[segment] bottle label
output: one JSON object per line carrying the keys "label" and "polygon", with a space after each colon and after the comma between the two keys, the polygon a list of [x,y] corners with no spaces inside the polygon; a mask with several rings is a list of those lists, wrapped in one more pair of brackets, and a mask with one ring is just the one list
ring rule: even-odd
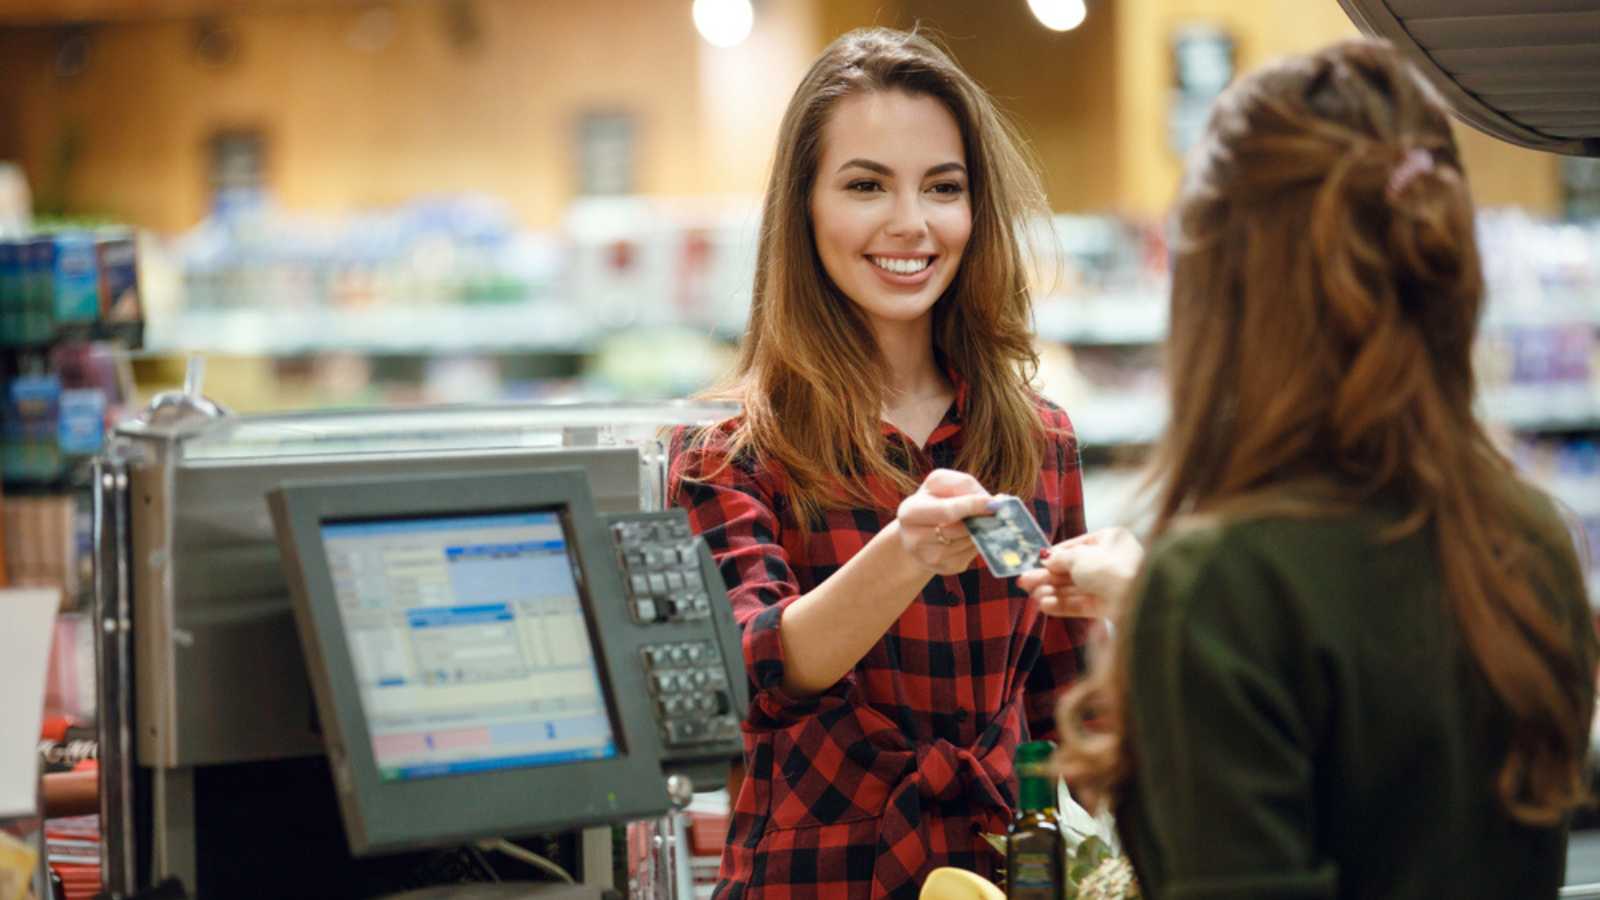
{"label": "bottle label", "polygon": [[1014,854],[1011,865],[1014,870],[1007,873],[1008,881],[1014,888],[1024,890],[1035,889],[1052,890],[1056,888],[1052,876],[1052,859],[1050,853],[1022,852]]}

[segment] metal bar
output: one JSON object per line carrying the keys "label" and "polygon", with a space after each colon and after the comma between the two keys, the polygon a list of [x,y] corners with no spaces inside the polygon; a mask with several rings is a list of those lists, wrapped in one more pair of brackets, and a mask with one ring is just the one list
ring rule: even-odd
{"label": "metal bar", "polygon": [[197,874],[198,868],[196,840],[194,769],[190,767],[176,768],[158,768],[153,771],[152,800],[154,825],[152,843],[153,859],[151,881],[155,885],[168,878],[176,878],[187,888],[199,891]]}
{"label": "metal bar", "polygon": [[127,522],[127,476],[124,462],[104,456],[94,462],[94,619],[96,630],[97,715],[99,746],[99,800],[102,825],[101,856],[103,885],[114,897],[136,892],[136,835],[134,829],[134,811],[131,700],[133,693],[129,639],[131,627]]}
{"label": "metal bar", "polygon": [[580,879],[583,884],[599,888],[614,888],[612,830],[609,825],[581,830],[579,838],[581,867]]}

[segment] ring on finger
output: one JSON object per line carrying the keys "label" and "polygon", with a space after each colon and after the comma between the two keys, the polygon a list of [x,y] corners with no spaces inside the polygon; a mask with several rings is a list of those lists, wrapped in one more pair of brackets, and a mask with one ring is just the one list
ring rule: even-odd
{"label": "ring on finger", "polygon": [[935,525],[934,530],[937,538],[942,545],[949,545],[950,541],[946,534],[943,531],[941,525]]}

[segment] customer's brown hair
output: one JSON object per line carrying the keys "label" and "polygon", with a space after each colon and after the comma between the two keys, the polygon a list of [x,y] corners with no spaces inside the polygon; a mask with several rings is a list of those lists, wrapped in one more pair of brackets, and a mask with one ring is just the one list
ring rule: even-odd
{"label": "customer's brown hair", "polygon": [[1031,344],[1030,278],[1023,261],[1026,217],[1045,212],[1039,178],[1013,128],[978,84],[925,36],[882,28],[853,31],[834,41],[812,65],[793,95],[782,121],[764,206],[750,320],[733,377],[707,396],[743,405],[730,440],[732,454],[748,453],[785,471],[802,528],[824,509],[884,502],[868,493],[871,479],[909,495],[917,483],[886,460],[881,418],[887,372],[863,313],[829,279],[816,249],[810,212],[825,127],[840,100],[851,95],[892,90],[939,100],[958,124],[969,173],[972,230],[959,271],[933,308],[935,348],[970,387],[957,465],[992,491],[1031,495],[1043,461],[1042,422],[1027,392],[1027,379],[1038,360]]}
{"label": "customer's brown hair", "polygon": [[[1177,209],[1167,363],[1172,417],[1155,459],[1157,537],[1193,515],[1228,518],[1277,511],[1315,514],[1381,497],[1398,499],[1409,513],[1386,539],[1426,532],[1438,557],[1446,599],[1471,655],[1512,723],[1512,739],[1495,787],[1508,813],[1525,823],[1553,824],[1586,795],[1581,779],[1591,662],[1572,623],[1560,620],[1544,596],[1559,592],[1549,555],[1530,542],[1534,518],[1509,466],[1474,416],[1473,346],[1484,295],[1470,196],[1446,114],[1433,91],[1390,45],[1360,40],[1267,66],[1225,91],[1188,166]],[[1107,660],[1062,703],[1063,765],[1076,790],[1103,799],[1129,776],[1132,762],[1123,708],[1128,692],[1127,626]],[[1293,508],[1289,485],[1320,484],[1320,499]]]}

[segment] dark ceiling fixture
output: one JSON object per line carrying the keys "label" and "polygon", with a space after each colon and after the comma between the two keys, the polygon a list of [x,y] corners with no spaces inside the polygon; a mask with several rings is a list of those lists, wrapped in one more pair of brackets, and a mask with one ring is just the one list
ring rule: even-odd
{"label": "dark ceiling fixture", "polygon": [[240,50],[238,34],[232,26],[216,18],[207,17],[199,20],[193,25],[193,50],[198,60],[209,68],[219,69],[226,68],[238,60]]}
{"label": "dark ceiling fixture", "polygon": [[1461,120],[1491,135],[1521,146],[1570,155],[1600,157],[1600,4],[1594,0],[1338,0],[1362,32],[1391,41],[1409,55],[1441,91]]}

